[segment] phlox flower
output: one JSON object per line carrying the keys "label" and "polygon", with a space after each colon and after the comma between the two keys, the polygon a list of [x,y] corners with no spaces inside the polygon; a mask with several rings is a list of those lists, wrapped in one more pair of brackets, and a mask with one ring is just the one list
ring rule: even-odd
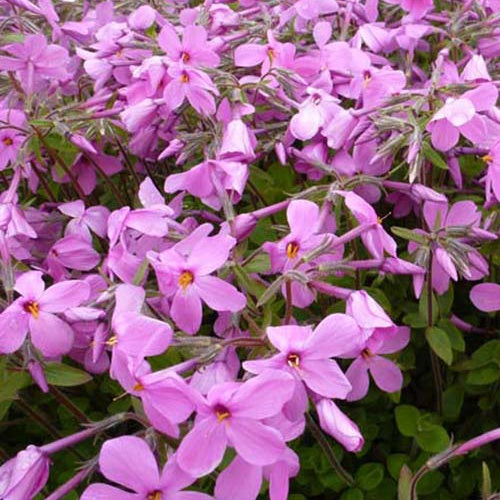
{"label": "phlox flower", "polygon": [[50,463],[50,458],[35,446],[31,445],[21,451],[13,458],[7,461],[0,466],[0,498],[8,500],[19,500],[33,498],[42,490],[48,480]]}
{"label": "phlox flower", "polygon": [[427,127],[431,134],[431,140],[434,147],[441,151],[447,151],[454,147],[458,142],[461,133],[474,144],[482,144],[487,136],[487,128],[484,119],[478,112],[489,110],[494,107],[498,98],[498,91],[494,84],[486,83],[466,92],[457,98],[449,97],[442,108],[435,113]]}
{"label": "phlox flower", "polygon": [[279,352],[271,357],[266,359],[244,361],[243,368],[252,373],[259,373],[270,368],[283,370],[293,375],[299,385],[297,390],[301,390],[302,382],[316,394],[330,398],[334,397],[344,399],[351,389],[351,385],[336,362],[330,358],[337,356],[356,348],[360,340],[360,331],[354,320],[345,314],[332,314],[323,319],[314,330],[309,326],[300,326],[290,325],[278,327],[268,327],[266,333],[270,342]]}
{"label": "phlox flower", "polygon": [[103,445],[99,457],[99,468],[105,478],[126,488],[126,490],[102,483],[97,483],[89,485],[81,496],[81,500],[97,500],[101,499],[112,500],[208,500],[214,498],[206,494],[182,490],[193,483],[195,479],[184,472],[179,468],[174,457],[171,457],[160,473],[156,459],[148,444],[144,440],[134,436],[123,436],[106,441]]}
{"label": "phlox flower", "polygon": [[394,240],[383,228],[381,219],[377,215],[372,206],[368,204],[365,200],[353,192],[341,191],[334,192],[344,197],[346,205],[360,224],[372,224],[372,227],[368,229],[361,234],[361,238],[366,248],[374,258],[381,259],[384,255],[384,251],[388,253],[391,257],[396,257],[396,250],[397,246]]}
{"label": "phlox flower", "polygon": [[[10,163],[14,163],[21,147],[26,139],[25,135],[20,129],[26,124],[26,118],[23,112],[15,109],[0,109],[0,170],[3,170]],[[10,125],[14,126],[11,128],[8,126]]]}
{"label": "phlox flower", "polygon": [[92,240],[91,231],[102,238],[105,237],[107,229],[107,222],[109,215],[109,210],[105,207],[101,206],[89,207],[87,210],[82,200],[75,201],[62,204],[58,207],[59,211],[72,218],[65,227],[65,234],[78,234],[90,240]]}
{"label": "phlox flower", "polygon": [[148,256],[155,270],[161,291],[168,297],[173,297],[170,312],[172,318],[179,328],[183,329],[186,333],[193,334],[199,330],[202,318],[202,301],[215,311],[227,311],[236,312],[244,308],[246,301],[246,297],[232,285],[221,279],[210,274],[222,267],[227,260],[230,252],[236,243],[235,239],[227,235],[221,234],[214,236],[200,236],[192,234],[190,240],[185,240],[158,254],[151,252]]}
{"label": "phlox flower", "polygon": [[429,10],[433,8],[433,0],[386,0],[392,4],[399,4],[404,10],[409,12],[409,16],[413,19],[421,19]]}
{"label": "phlox flower", "polygon": [[347,396],[347,401],[353,401],[361,399],[368,393],[369,381],[368,372],[370,372],[377,386],[382,390],[390,393],[395,392],[401,389],[403,382],[403,377],[400,369],[394,362],[384,357],[379,354],[389,354],[400,351],[408,344],[410,336],[410,331],[408,327],[401,327],[390,332],[380,330],[375,332],[365,343],[352,352],[344,355],[343,357],[357,357],[347,370],[346,375],[352,385],[352,390]]}
{"label": "phlox flower", "polygon": [[197,407],[197,418],[191,431],[184,437],[177,451],[178,464],[186,472],[195,476],[205,475],[214,470],[221,461],[228,445],[234,447],[238,455],[251,464],[263,466],[272,464],[281,456],[285,449],[284,439],[278,430],[261,422],[262,420],[278,414],[284,405],[292,396],[294,389],[294,381],[290,375],[276,370],[267,370],[260,375],[243,383],[230,382],[217,385],[210,390],[206,398],[200,398]]}
{"label": "phlox flower", "polygon": [[158,36],[158,42],[161,48],[165,51],[172,62],[194,67],[198,66],[215,67],[219,64],[220,58],[210,47],[207,40],[207,31],[201,26],[195,24],[184,27],[182,34],[182,43],[180,40],[173,25],[166,23]]}
{"label": "phlox flower", "polygon": [[23,42],[9,44],[2,47],[4,51],[10,54],[10,56],[0,56],[0,70],[17,72],[21,81],[21,84],[27,93],[31,94],[41,87],[45,80],[64,80],[68,79],[70,75],[67,69],[70,60],[66,49],[58,45],[51,44],[47,44],[47,40],[43,34],[26,35]]}
{"label": "phlox flower", "polygon": [[73,344],[74,333],[71,327],[56,314],[64,313],[67,309],[78,306],[88,299],[90,292],[89,284],[80,280],[73,280],[60,282],[46,289],[42,277],[42,273],[38,271],[28,271],[17,278],[14,288],[21,296],[17,299],[0,314],[0,353],[11,353],[20,348],[29,332],[33,344],[45,357],[53,358],[69,352]]}

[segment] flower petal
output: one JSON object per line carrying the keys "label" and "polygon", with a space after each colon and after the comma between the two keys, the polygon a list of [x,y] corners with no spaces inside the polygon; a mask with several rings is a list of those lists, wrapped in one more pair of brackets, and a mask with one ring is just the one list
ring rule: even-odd
{"label": "flower petal", "polygon": [[79,280],[71,280],[58,283],[48,288],[41,296],[38,301],[40,306],[43,311],[54,313],[62,312],[69,308],[78,306],[89,298],[90,294],[90,287],[87,282]]}
{"label": "flower petal", "polygon": [[482,311],[489,312],[500,310],[500,285],[493,283],[483,283],[474,286],[470,293],[470,298],[475,307]]}
{"label": "flower petal", "polygon": [[345,398],[351,390],[351,384],[339,367],[335,361],[328,359],[312,359],[314,360],[304,359],[299,365],[298,372],[305,384],[316,393],[325,397]]}
{"label": "flower petal", "polygon": [[246,296],[240,292],[232,285],[221,279],[214,276],[203,276],[196,279],[193,285],[197,290],[200,296],[209,307],[217,311],[228,311],[235,312],[244,308],[246,304]]}
{"label": "flower petal", "polygon": [[129,488],[138,493],[146,493],[158,488],[160,479],[156,460],[150,448],[144,440],[134,436],[123,436],[106,441],[102,446],[99,459],[99,464],[102,474],[108,479]]}
{"label": "flower petal", "polygon": [[255,500],[259,493],[262,481],[262,467],[250,464],[237,455],[228,467],[225,468],[219,475],[216,482],[215,491],[215,497],[219,500]]}
{"label": "flower petal", "polygon": [[346,376],[352,385],[352,391],[346,396],[347,401],[355,401],[363,398],[367,394],[369,386],[368,365],[360,356],[359,358],[355,359],[346,372]]}
{"label": "flower petal", "polygon": [[72,349],[74,338],[74,333],[71,327],[65,322],[53,314],[39,311],[37,318],[29,317],[29,329],[31,333],[31,338],[35,347],[41,351],[44,356],[52,358],[68,353]]}
{"label": "flower petal", "polygon": [[391,361],[381,356],[375,356],[370,358],[368,363],[369,369],[376,384],[381,390],[391,393],[401,389],[403,382],[403,377],[401,371],[397,365]]}
{"label": "flower petal", "polygon": [[111,486],[106,484],[98,483],[91,485],[85,490],[79,500],[144,500],[144,495],[125,492],[125,491]]}
{"label": "flower petal", "polygon": [[179,289],[175,295],[172,304],[170,312],[172,318],[178,327],[187,333],[192,334],[196,333],[200,328],[202,317],[202,304],[200,298],[191,284],[185,291]]}
{"label": "flower petal", "polygon": [[19,349],[25,340],[28,329],[28,325],[29,321],[28,316],[20,311],[4,311],[0,316],[0,353],[6,354],[14,352]]}

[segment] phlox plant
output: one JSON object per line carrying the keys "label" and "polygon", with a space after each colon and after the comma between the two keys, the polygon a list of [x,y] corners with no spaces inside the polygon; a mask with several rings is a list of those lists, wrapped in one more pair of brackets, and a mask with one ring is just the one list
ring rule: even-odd
{"label": "phlox plant", "polygon": [[322,500],[499,499],[500,378],[500,204],[500,2],[496,0],[171,0],[156,2],[98,0],[0,0],[0,500]]}

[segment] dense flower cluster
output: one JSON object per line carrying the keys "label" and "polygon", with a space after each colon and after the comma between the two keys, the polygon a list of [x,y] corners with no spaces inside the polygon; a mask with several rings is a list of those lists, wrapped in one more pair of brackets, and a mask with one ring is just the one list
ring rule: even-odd
{"label": "dense flower cluster", "polygon": [[[332,437],[349,452],[360,452],[366,440],[349,412],[350,403],[366,398],[372,378],[377,390],[394,395],[407,383],[398,356],[410,342],[410,329],[424,327],[438,379],[441,359],[450,365],[451,349],[434,340],[477,328],[452,313],[446,324],[451,334],[436,326],[434,302],[448,294],[453,281],[474,282],[469,301],[482,312],[499,311],[500,285],[494,284],[500,200],[500,110],[498,106],[500,39],[500,3],[496,0],[333,0],[160,2],[157,6],[41,0],[0,0],[1,33],[0,64],[0,244],[2,297],[0,317],[0,352],[7,367],[28,371],[44,393],[52,386],[46,367],[77,366],[96,377],[110,377],[131,398],[134,418],[145,427],[104,442],[97,459],[69,485],[74,488],[98,467],[104,479],[82,489],[82,499],[255,500],[265,484],[271,500],[285,500],[302,461],[295,444],[309,426]],[[51,449],[30,446],[0,468],[0,499],[33,499],[48,481]],[[385,279],[397,285],[410,277],[414,302],[404,318],[394,318],[376,288]],[[214,480],[211,494],[185,489],[208,477]],[[49,496],[62,499],[68,488]]]}

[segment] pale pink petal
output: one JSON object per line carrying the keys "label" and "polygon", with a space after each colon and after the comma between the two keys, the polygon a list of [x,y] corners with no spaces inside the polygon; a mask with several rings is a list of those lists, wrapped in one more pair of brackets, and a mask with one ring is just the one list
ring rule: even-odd
{"label": "pale pink petal", "polygon": [[128,493],[121,489],[119,489],[109,485],[100,483],[96,483],[87,487],[80,498],[80,500],[144,500],[144,495],[140,494]]}
{"label": "pale pink petal", "polygon": [[300,238],[304,238],[314,233],[315,225],[319,216],[319,207],[313,202],[306,200],[292,200],[287,209],[287,218],[290,228],[292,234]]}
{"label": "pale pink petal", "polygon": [[481,144],[485,142],[487,138],[488,132],[485,121],[484,121],[483,117],[476,114],[472,119],[463,125],[459,127],[460,132],[468,139],[474,144]]}
{"label": "pale pink petal", "polygon": [[315,329],[304,353],[310,359],[318,359],[334,357],[350,351],[358,347],[361,340],[361,333],[355,320],[345,314],[331,314],[322,320]]}
{"label": "pale pink petal", "polygon": [[228,235],[221,234],[216,236],[203,238],[199,242],[195,244],[187,261],[189,268],[194,270],[196,275],[205,275],[210,273],[223,266],[228,259],[230,251],[236,244],[236,240]]}
{"label": "pale pink petal", "polygon": [[396,364],[389,360],[380,356],[375,356],[368,359],[369,369],[376,384],[383,391],[391,393],[401,389],[403,382],[403,376],[400,369]]}
{"label": "pale pink petal", "polygon": [[247,463],[241,457],[236,456],[228,467],[227,467],[218,475],[214,492],[217,500],[255,500],[259,493],[262,481],[262,467]]}
{"label": "pale pink petal", "polygon": [[25,340],[28,329],[29,318],[27,314],[24,314],[20,311],[10,311],[6,310],[0,314],[0,353],[6,354],[14,352],[18,350]]}
{"label": "pale pink petal", "polygon": [[482,283],[473,287],[470,293],[470,298],[472,302],[479,310],[487,312],[492,312],[500,310],[500,285],[493,283]]}
{"label": "pale pink petal", "polygon": [[246,296],[240,292],[232,285],[221,279],[214,276],[203,276],[196,278],[192,286],[196,289],[199,295],[206,304],[211,308],[218,311],[228,311],[235,312],[244,308],[246,304]]}
{"label": "pale pink petal", "polygon": [[250,43],[248,43],[237,47],[234,53],[235,65],[245,67],[250,67],[254,66],[263,62],[266,57],[266,46]]}
{"label": "pale pink petal", "polygon": [[447,252],[443,248],[439,247],[435,249],[435,256],[437,261],[446,273],[455,281],[457,281],[458,277],[457,271],[455,266],[451,258]]}
{"label": "pale pink petal", "polygon": [[192,334],[196,333],[200,328],[202,317],[202,305],[201,300],[196,291],[194,290],[192,284],[184,291],[179,289],[174,296],[170,312],[172,318],[178,327],[187,333]]}
{"label": "pale pink petal", "polygon": [[230,442],[240,456],[246,461],[255,465],[268,465],[276,461],[284,451],[285,447],[283,439],[278,431],[255,420],[246,418],[232,418],[225,429]]}
{"label": "pale pink petal", "polygon": [[29,317],[29,329],[31,333],[31,338],[35,347],[41,351],[44,356],[51,358],[57,357],[61,355],[69,352],[73,345],[74,337],[74,333],[71,327],[58,317],[50,313],[39,311],[37,318]]}
{"label": "pale pink petal", "polygon": [[156,460],[150,448],[144,440],[134,436],[124,436],[106,441],[102,446],[99,459],[99,463],[102,474],[108,479],[121,485],[125,486],[138,493],[146,493],[155,490],[159,485],[159,474]]}
{"label": "pale pink petal", "polygon": [[298,373],[307,386],[316,393],[325,397],[331,397],[343,399],[351,390],[351,384],[335,361],[327,359],[317,359],[313,360],[305,359],[300,362],[298,369]]}
{"label": "pale pink petal", "polygon": [[277,327],[268,327],[266,333],[271,343],[280,351],[302,351],[305,347],[309,339],[313,333],[312,328],[308,326],[304,326],[288,325],[289,326]]}
{"label": "pale pink petal", "polygon": [[454,203],[451,207],[446,218],[446,226],[458,226],[477,225],[481,219],[481,214],[477,208],[476,204],[473,201],[465,200]]}
{"label": "pale pink petal", "polygon": [[68,308],[79,306],[89,298],[90,294],[90,285],[84,281],[78,280],[71,280],[58,283],[48,288],[40,297],[38,301],[41,309],[44,311],[52,313],[64,312]]}
{"label": "pale pink petal", "polygon": [[498,90],[494,84],[490,83],[486,83],[479,86],[472,90],[465,92],[462,97],[470,100],[474,105],[476,111],[486,111],[494,107],[498,99]]}
{"label": "pale pink petal", "polygon": [[42,278],[43,275],[42,272],[36,271],[28,271],[21,275],[17,278],[15,283],[14,290],[25,297],[37,299],[43,292],[45,288],[45,285]]}
{"label": "pale pink petal", "polygon": [[311,104],[304,107],[296,114],[292,118],[290,122],[290,130],[293,136],[301,140],[307,140],[313,138],[323,124],[323,116],[318,106]]}
{"label": "pale pink petal", "polygon": [[363,398],[368,393],[369,383],[368,366],[362,357],[355,359],[346,372],[346,376],[352,385],[352,390],[347,396],[347,401],[355,401]]}
{"label": "pale pink petal", "polygon": [[208,474],[214,470],[222,460],[227,444],[226,430],[230,427],[223,422],[218,424],[215,418],[210,417],[196,423],[192,430],[184,437],[177,451],[177,458],[179,466],[185,471],[193,476],[198,477]]}
{"label": "pale pink petal", "polygon": [[459,130],[451,124],[446,118],[430,123],[429,128],[432,129],[431,138],[432,145],[439,151],[447,151],[456,145],[459,139]]}
{"label": "pale pink petal", "polygon": [[390,332],[384,331],[382,334],[382,343],[379,347],[376,352],[379,354],[388,354],[400,351],[401,350],[408,345],[410,338],[410,328],[408,327],[402,326],[397,328],[394,332]]}

